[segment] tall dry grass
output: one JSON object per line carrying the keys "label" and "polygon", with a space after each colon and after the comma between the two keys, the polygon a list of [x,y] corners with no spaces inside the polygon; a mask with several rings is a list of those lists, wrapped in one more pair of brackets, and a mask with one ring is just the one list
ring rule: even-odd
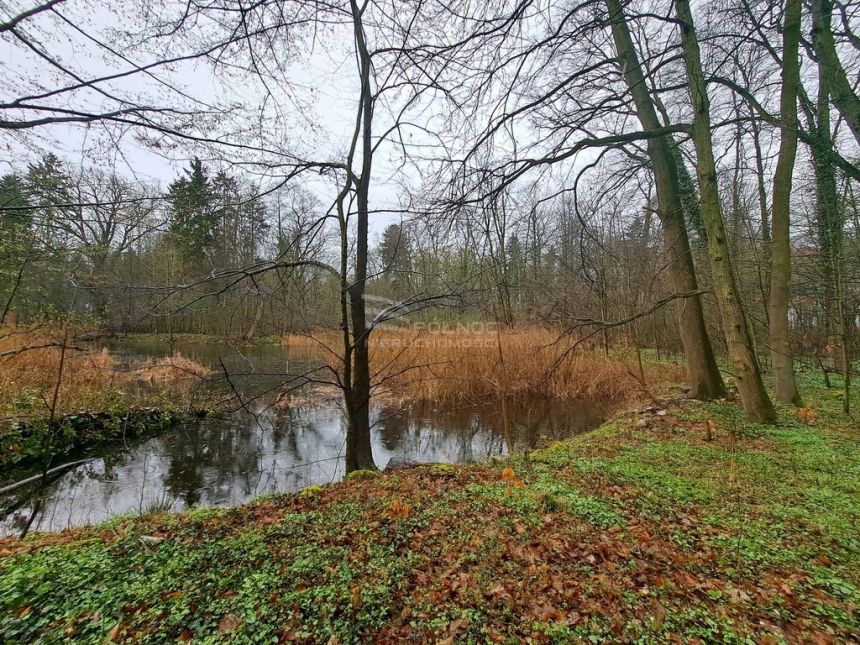
{"label": "tall dry grass", "polygon": [[[142,362],[132,366],[124,365],[105,349],[90,349],[77,340],[87,331],[80,327],[64,327],[55,325],[27,326],[8,326],[0,327],[0,412],[7,415],[24,413],[49,414],[53,406],[56,413],[86,410],[99,410],[108,405],[145,405],[149,396],[189,392],[189,382],[205,377],[211,372],[207,368],[180,354]],[[134,387],[137,383],[146,385],[144,389]]]}
{"label": "tall dry grass", "polygon": [[[539,397],[558,399],[585,399],[593,401],[620,402],[641,395],[644,386],[681,378],[683,371],[664,365],[643,367],[644,379],[635,356],[632,352],[607,355],[592,348],[575,345],[576,339],[544,327],[496,328],[460,328],[452,329],[378,328],[370,335],[370,363],[378,390],[388,395],[417,402],[448,403],[476,402],[502,398],[525,401]],[[340,339],[335,332],[326,331],[307,335],[285,336],[284,345],[298,353],[318,352],[327,357],[335,368]]]}

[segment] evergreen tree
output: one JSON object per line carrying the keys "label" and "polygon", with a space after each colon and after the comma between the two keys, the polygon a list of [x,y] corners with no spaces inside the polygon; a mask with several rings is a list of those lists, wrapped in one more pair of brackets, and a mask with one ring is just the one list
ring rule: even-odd
{"label": "evergreen tree", "polygon": [[34,239],[30,226],[32,218],[28,205],[22,180],[14,174],[8,174],[0,178],[0,285],[0,310],[1,322],[5,319],[16,296],[20,294],[20,289],[24,276],[24,270],[29,259]]}
{"label": "evergreen tree", "polygon": [[70,178],[60,159],[52,153],[47,153],[39,162],[29,165],[27,174],[24,180],[24,189],[28,199],[32,205],[38,207],[34,212],[34,225],[37,229],[39,240],[44,247],[56,250],[64,247],[65,241],[58,223],[63,217],[63,212],[74,201],[71,196]]}
{"label": "evergreen tree", "polygon": [[410,277],[412,269],[412,245],[407,229],[398,224],[391,224],[384,229],[378,251],[381,263],[381,270],[387,277],[392,297],[399,300],[407,296],[411,284]]}
{"label": "evergreen tree", "polygon": [[243,202],[240,207],[238,236],[240,243],[238,251],[241,263],[254,262],[262,255],[263,243],[267,237],[270,227],[268,220],[269,213],[264,200],[260,197],[258,187],[254,185],[250,185],[244,194]]}
{"label": "evergreen tree", "polygon": [[218,236],[219,219],[223,213],[217,207],[207,170],[200,159],[195,157],[185,174],[172,182],[168,188],[167,198],[170,205],[172,221],[170,227],[185,261],[191,266],[204,259],[214,250]]}

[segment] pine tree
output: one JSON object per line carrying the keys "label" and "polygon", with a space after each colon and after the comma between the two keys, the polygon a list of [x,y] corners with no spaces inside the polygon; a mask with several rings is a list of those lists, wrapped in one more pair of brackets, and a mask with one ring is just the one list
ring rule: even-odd
{"label": "pine tree", "polygon": [[378,251],[381,263],[381,270],[387,277],[392,297],[399,300],[407,296],[410,290],[412,265],[412,246],[409,234],[407,229],[398,224],[391,224],[384,229]]}
{"label": "pine tree", "polygon": [[216,205],[209,176],[205,167],[200,159],[195,157],[184,174],[169,185],[167,197],[172,211],[172,219],[170,230],[174,235],[178,246],[186,263],[191,266],[208,257],[215,248],[218,237],[218,225],[221,214]]}

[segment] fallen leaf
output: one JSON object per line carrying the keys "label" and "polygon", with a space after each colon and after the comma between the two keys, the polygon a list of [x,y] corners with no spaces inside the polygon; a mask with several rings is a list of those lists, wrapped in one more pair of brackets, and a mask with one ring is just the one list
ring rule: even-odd
{"label": "fallen leaf", "polygon": [[218,623],[218,630],[222,633],[230,631],[235,629],[241,625],[242,621],[237,615],[231,613],[224,616]]}
{"label": "fallen leaf", "polygon": [[823,554],[816,557],[813,561],[817,564],[824,566],[830,566],[832,563],[831,559],[825,554]]}
{"label": "fallen leaf", "polygon": [[466,618],[461,618],[450,623],[448,627],[448,637],[451,643],[469,627],[470,621]]}
{"label": "fallen leaf", "polygon": [[106,637],[106,642],[111,642],[115,641],[120,632],[120,627],[122,626],[118,622],[108,633]]}

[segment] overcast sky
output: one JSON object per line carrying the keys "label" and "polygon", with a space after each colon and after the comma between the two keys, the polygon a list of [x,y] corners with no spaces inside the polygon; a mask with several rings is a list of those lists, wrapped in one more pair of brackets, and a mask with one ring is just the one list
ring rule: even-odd
{"label": "overcast sky", "polygon": [[[194,134],[223,137],[242,144],[286,150],[316,161],[342,161],[354,128],[358,82],[350,31],[337,26],[294,44],[280,43],[287,54],[263,85],[257,78],[230,69],[232,60],[217,66],[202,58],[181,62],[98,84],[111,96],[150,105],[182,106],[191,109],[211,107],[236,109],[224,123],[195,123]],[[65,0],[50,11],[23,22],[16,28],[33,46],[54,58],[55,65],[10,33],[0,34],[0,91],[4,102],[74,84],[75,78],[90,79],[123,72],[173,55],[197,51],[222,37],[222,27],[204,23],[166,44],[135,44],[131,33],[151,29],[154,16],[143,17],[139,3],[120,1]],[[225,147],[199,146],[158,137],[156,133],[104,123],[85,125],[55,124],[0,136],[2,172],[20,168],[50,149],[69,163],[111,166],[120,174],[166,186],[195,153],[204,158],[222,157],[211,166],[261,159],[266,156]],[[396,148],[384,145],[374,159],[372,210],[397,209],[400,182],[415,180],[415,172],[398,168]],[[118,103],[91,89],[83,89],[32,102],[98,111],[114,109]],[[299,181],[329,205],[336,191],[332,182],[314,173]],[[278,171],[264,171],[259,164],[235,165],[233,171],[259,179],[264,187],[278,183]],[[0,19],[6,20],[33,6],[32,0],[0,1]],[[158,15],[177,15],[185,3],[156,3]],[[373,214],[372,227],[376,232],[388,222],[400,220],[400,215]],[[258,135],[264,120],[274,125],[263,142]],[[387,125],[382,109],[376,117],[379,131]],[[117,47],[113,53],[93,40]],[[240,63],[241,53],[229,52]],[[17,115],[33,117],[22,111]]]}
{"label": "overcast sky", "polygon": [[[18,169],[49,149],[70,162],[112,166],[118,173],[166,186],[194,154],[259,180],[264,189],[278,183],[283,152],[316,161],[342,161],[354,130],[358,83],[351,26],[315,20],[280,34],[267,51],[262,40],[254,40],[255,64],[263,76],[242,71],[250,62],[246,43],[218,52],[218,62],[197,57],[99,83],[98,90],[87,87],[28,101],[33,104],[101,112],[123,106],[121,101],[202,113],[193,118],[180,114],[154,117],[190,135],[214,137],[234,145],[202,146],[142,129],[107,124],[47,126],[0,134],[0,170]],[[229,14],[216,24],[211,15],[188,23],[169,38],[141,39],[138,34],[153,32],[158,24],[184,14],[185,0],[65,0],[0,35],[0,104],[58,89],[83,80],[119,73],[177,56],[198,54],[224,39],[236,17]],[[512,114],[574,71],[598,62],[592,77],[546,103],[517,115],[487,145],[492,163],[515,150],[519,161],[553,151],[565,154],[579,139],[642,129],[631,110],[618,108],[579,127],[574,121],[600,103],[602,96],[619,90],[620,78],[613,64],[611,38],[606,29],[586,29],[587,37],[564,39],[545,52],[536,46],[527,56],[516,57],[517,48],[528,49],[559,21],[552,11],[565,11],[565,3],[535,3],[535,15],[521,18],[520,38],[507,38],[503,44],[513,63],[499,74],[479,120],[462,123],[468,139],[501,114]],[[430,164],[402,164],[400,147],[391,142],[381,146],[374,158],[371,211],[398,210],[403,183],[413,187],[431,179]],[[673,23],[656,19],[638,21],[634,26],[639,45],[671,86],[682,69],[671,44],[678,39]],[[426,132],[441,133],[451,120],[445,101],[423,99],[407,116],[404,134],[413,152],[432,153],[435,140]],[[520,187],[536,180],[542,190],[569,189],[577,172],[594,161],[598,148],[589,148],[560,163],[543,165],[517,183]],[[661,93],[672,123],[689,123],[689,99],[681,89]],[[760,65],[753,89],[776,112],[779,94],[767,89],[779,78]],[[316,171],[299,180],[329,206],[337,188]],[[730,91],[716,87],[711,91],[713,123],[732,118]],[[719,163],[734,163],[733,128],[726,126],[717,131],[715,144]],[[7,20],[43,0],[0,0],[0,20]],[[391,104],[379,103],[373,116],[377,136],[392,124]],[[490,42],[480,60],[457,61],[466,77],[497,56]],[[775,150],[773,129],[764,127],[765,171],[770,174]],[[2,116],[13,119],[37,118],[46,114],[4,107]],[[375,232],[401,214],[374,213],[370,218]],[[639,212],[649,197],[644,191],[641,203],[630,204],[631,211]],[[273,6],[289,11],[303,3],[285,2]],[[422,11],[441,6],[442,0],[423,2]],[[452,87],[461,82],[456,69],[448,80]],[[407,92],[391,95],[396,108]],[[434,38],[434,23],[420,37]],[[469,101],[466,81],[459,99]],[[455,145],[453,134],[445,132],[447,144]],[[585,12],[576,19],[587,23],[590,14]],[[803,168],[804,146],[798,168]],[[437,31],[447,38],[444,26]]]}

